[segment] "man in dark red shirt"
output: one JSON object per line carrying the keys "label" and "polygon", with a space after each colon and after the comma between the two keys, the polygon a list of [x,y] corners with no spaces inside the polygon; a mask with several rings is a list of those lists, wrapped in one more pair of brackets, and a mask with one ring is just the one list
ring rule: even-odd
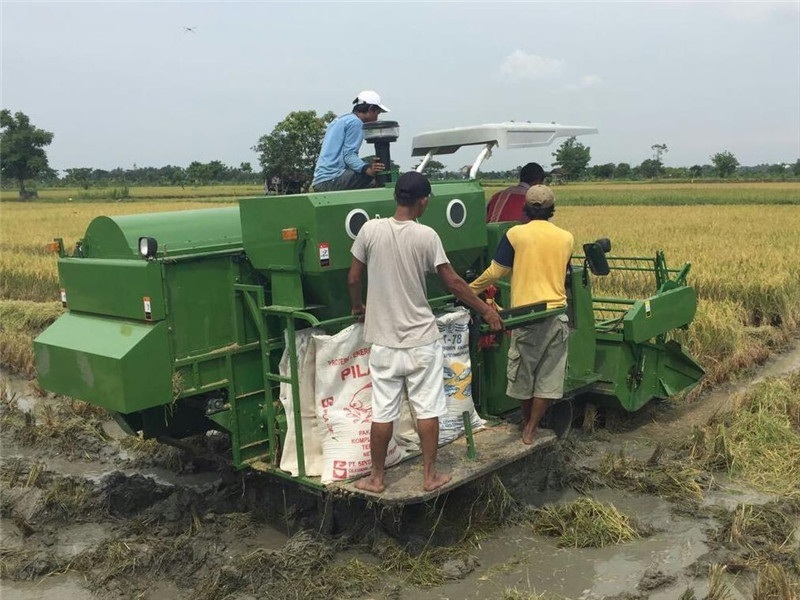
{"label": "man in dark red shirt", "polygon": [[528,222],[528,218],[523,211],[526,193],[529,187],[542,184],[547,174],[538,163],[532,162],[522,167],[520,171],[520,181],[517,185],[509,187],[494,194],[487,206],[487,222],[512,221]]}

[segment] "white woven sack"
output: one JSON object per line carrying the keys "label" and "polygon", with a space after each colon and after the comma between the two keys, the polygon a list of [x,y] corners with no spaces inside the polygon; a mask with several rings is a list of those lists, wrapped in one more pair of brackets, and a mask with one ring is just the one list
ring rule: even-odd
{"label": "white woven sack", "polygon": [[460,308],[455,311],[437,316],[436,321],[441,334],[444,353],[444,384],[447,406],[447,414],[440,418],[439,445],[449,443],[464,433],[463,412],[468,411],[473,431],[481,428],[486,424],[476,412],[472,396],[472,375],[469,348],[469,313],[466,309]]}
{"label": "white woven sack", "polygon": [[[305,471],[307,476],[320,476],[322,467],[322,448],[321,437],[317,422],[314,400],[315,372],[314,346],[311,339],[314,334],[322,333],[321,329],[304,329],[296,332],[295,339],[298,367],[301,424],[303,436]],[[279,386],[279,397],[284,409],[287,421],[287,431],[279,467],[295,476],[299,475],[299,463],[296,450],[296,441],[292,385],[288,383],[281,382]],[[285,349],[279,364],[279,372],[281,376],[290,377],[288,335],[284,332]]]}
{"label": "white woven sack", "polygon": [[[322,435],[323,460],[321,480],[323,484],[368,474],[371,470],[370,445],[370,433],[372,414],[372,385],[368,364],[370,345],[363,340],[363,324],[357,323],[332,336],[318,335],[313,336],[316,356],[315,402],[317,419]],[[385,466],[390,466],[400,461],[404,456],[392,437],[389,444]]]}

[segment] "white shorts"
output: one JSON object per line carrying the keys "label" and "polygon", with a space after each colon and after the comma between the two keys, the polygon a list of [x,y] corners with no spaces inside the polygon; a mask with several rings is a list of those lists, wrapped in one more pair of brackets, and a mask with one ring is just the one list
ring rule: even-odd
{"label": "white shorts", "polygon": [[441,341],[437,340],[430,344],[412,348],[391,348],[375,344],[372,345],[369,357],[369,365],[373,388],[372,407],[372,421],[379,423],[393,422],[400,417],[403,386],[407,389],[409,400],[417,419],[438,418],[447,414],[446,399],[444,389],[444,356]]}

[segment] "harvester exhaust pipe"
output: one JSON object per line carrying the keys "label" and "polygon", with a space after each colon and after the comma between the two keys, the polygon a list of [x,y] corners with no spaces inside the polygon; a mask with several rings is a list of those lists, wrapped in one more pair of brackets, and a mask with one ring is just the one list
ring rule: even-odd
{"label": "harvester exhaust pipe", "polygon": [[390,151],[390,144],[396,141],[399,135],[399,124],[395,121],[387,121],[379,120],[372,122],[363,124],[364,136],[365,142],[374,144],[376,154],[380,162],[384,164],[386,170],[382,173],[377,175],[376,182],[377,186],[382,187],[389,181],[393,180],[393,166],[391,162]]}

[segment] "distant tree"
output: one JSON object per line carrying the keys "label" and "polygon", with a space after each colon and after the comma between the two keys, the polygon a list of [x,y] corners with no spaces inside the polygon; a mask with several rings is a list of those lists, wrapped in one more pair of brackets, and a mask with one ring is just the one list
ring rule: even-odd
{"label": "distant tree", "polygon": [[226,180],[229,168],[220,161],[218,159],[205,164],[206,172],[207,182],[221,182]]}
{"label": "distant tree", "polygon": [[250,162],[242,162],[240,165],[239,170],[245,173],[252,173],[252,167]]}
{"label": "distant tree", "polygon": [[614,179],[625,179],[631,176],[631,167],[629,163],[621,162],[616,167],[614,173]]}
{"label": "distant tree", "polygon": [[55,185],[59,183],[59,171],[48,166],[39,173],[36,179],[41,182],[45,185]]}
{"label": "distant tree", "polygon": [[695,164],[689,168],[689,173],[692,178],[698,178],[702,176],[703,168],[701,165]]}
{"label": "distant tree", "polygon": [[793,174],[797,176],[800,176],[800,159],[797,159],[791,168]]}
{"label": "distant tree", "polygon": [[719,176],[723,178],[733,174],[739,165],[739,162],[731,152],[727,151],[723,151],[715,154],[710,157]]}
{"label": "distant tree", "polygon": [[663,165],[659,160],[653,159],[645,159],[639,167],[639,171],[642,177],[649,178],[654,178],[659,176],[663,170]]}
{"label": "distant tree", "polygon": [[560,168],[563,178],[575,180],[581,177],[585,171],[590,159],[590,148],[576,141],[574,136],[564,141],[552,155],[555,157],[554,165]]}
{"label": "distant tree", "polygon": [[[444,164],[436,160],[430,160],[425,166],[422,172],[429,177],[434,178],[441,178],[444,171],[445,171],[446,167]],[[414,167],[414,171],[418,167],[420,163],[416,163],[418,164]]]}
{"label": "distant tree", "polygon": [[307,189],[312,180],[315,167],[327,125],[337,116],[331,110],[320,116],[313,110],[291,112],[277,125],[270,134],[263,135],[252,149],[259,154],[259,161],[266,181],[279,181],[280,191],[284,192],[290,187],[298,186],[302,189]]}
{"label": "distant tree", "polygon": [[192,161],[186,170],[186,176],[188,180],[194,183],[206,183],[210,180],[207,167],[206,165],[198,161]]}
{"label": "distant tree", "polygon": [[91,168],[70,168],[65,170],[65,179],[68,184],[79,186],[85,190],[89,188],[91,181],[93,169]]}
{"label": "distant tree", "polygon": [[35,127],[30,121],[29,117],[22,112],[18,112],[13,115],[6,108],[0,111],[0,173],[4,177],[17,181],[20,200],[27,200],[31,195],[25,188],[25,180],[34,178],[49,167],[46,153],[44,148],[52,142],[54,134]]}
{"label": "distant tree", "polygon": [[776,164],[772,164],[768,166],[767,171],[770,175],[777,176],[782,176],[786,174],[786,165],[782,163],[778,163]]}
{"label": "distant tree", "polygon": [[605,164],[592,166],[591,171],[592,177],[599,179],[609,179],[613,177],[615,171],[615,167],[614,163],[607,163]]}
{"label": "distant tree", "polygon": [[658,161],[656,162],[662,163],[662,154],[668,152],[668,148],[666,144],[662,143],[663,144],[655,144],[650,147],[653,151],[653,160]]}

